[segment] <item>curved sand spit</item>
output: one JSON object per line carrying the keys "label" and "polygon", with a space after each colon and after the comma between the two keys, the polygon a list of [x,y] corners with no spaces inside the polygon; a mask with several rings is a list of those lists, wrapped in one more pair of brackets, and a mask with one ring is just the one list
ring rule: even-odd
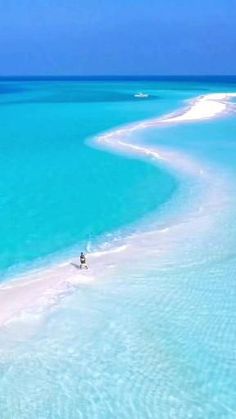
{"label": "curved sand spit", "polygon": [[[140,260],[140,269],[142,269],[142,256],[144,248],[150,252],[151,257],[158,255],[158,259],[162,260],[165,252],[173,251],[178,252],[179,241],[173,240],[173,230],[177,226],[172,226],[159,230],[138,234],[138,241],[135,234],[125,238],[122,245],[103,252],[90,253],[89,258],[91,269],[82,272],[75,267],[79,260],[67,261],[42,269],[29,272],[3,284],[0,288],[0,326],[4,326],[15,320],[25,319],[29,315],[40,315],[46,308],[54,306],[64,295],[70,293],[78,284],[85,283],[106,275],[111,275],[121,264],[127,271],[132,263],[132,258],[134,254],[136,259]],[[97,137],[96,142],[104,147],[112,149],[119,149],[124,153],[131,153],[141,157],[145,156],[158,163],[162,163],[187,175],[200,178],[205,182],[210,182],[210,172],[198,162],[191,160],[188,156],[167,150],[139,146],[128,142],[128,133],[162,124],[179,123],[216,117],[220,114],[230,111],[231,106],[229,101],[236,93],[231,94],[213,94],[202,96],[191,102],[191,105],[178,114],[174,113],[155,120],[146,121],[122,128]],[[207,198],[210,205],[214,205],[214,200],[220,200],[216,190],[212,190],[211,194]],[[201,230],[200,220],[197,226],[197,235]],[[199,207],[197,212],[201,213],[203,209]],[[189,224],[187,228],[195,228]],[[204,224],[202,231],[206,228]],[[205,206],[205,211],[209,207]],[[220,187],[222,192],[222,183]]]}

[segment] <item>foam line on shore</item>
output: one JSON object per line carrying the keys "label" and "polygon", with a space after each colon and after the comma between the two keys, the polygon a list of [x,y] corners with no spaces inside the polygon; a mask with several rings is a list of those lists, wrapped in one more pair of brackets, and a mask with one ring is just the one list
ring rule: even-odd
{"label": "foam line on shore", "polygon": [[21,276],[16,280],[9,281],[0,287],[0,326],[6,325],[14,319],[22,319],[22,313],[42,313],[47,308],[55,306],[61,298],[74,290],[80,284],[87,284],[91,281],[102,278],[106,275],[111,275],[121,266],[125,269],[129,270],[135,258],[139,260],[140,270],[143,266],[143,253],[150,258],[158,254],[159,260],[166,263],[165,254],[174,251],[180,254],[180,239],[176,240],[175,232],[179,238],[187,237],[189,229],[193,232],[195,228],[196,236],[206,231],[213,221],[209,215],[210,207],[219,206],[219,200],[224,206],[227,201],[227,188],[223,179],[212,186],[212,174],[209,168],[181,153],[162,148],[154,148],[133,144],[130,140],[129,135],[139,130],[143,130],[147,128],[170,123],[179,123],[215,117],[230,110],[230,98],[236,96],[236,92],[232,94],[213,94],[199,97],[195,100],[181,113],[170,114],[161,118],[141,122],[118,129],[98,136],[94,141],[100,146],[145,158],[157,164],[161,163],[175,171],[197,179],[201,179],[202,183],[208,185],[207,192],[194,214],[196,223],[193,223],[193,214],[180,217],[178,223],[151,232],[152,236],[150,240],[150,231],[145,233],[135,233],[123,238],[123,242],[116,247],[92,253],[88,256],[92,267],[88,272],[78,270],[78,260],[63,261],[50,267],[33,271]]}

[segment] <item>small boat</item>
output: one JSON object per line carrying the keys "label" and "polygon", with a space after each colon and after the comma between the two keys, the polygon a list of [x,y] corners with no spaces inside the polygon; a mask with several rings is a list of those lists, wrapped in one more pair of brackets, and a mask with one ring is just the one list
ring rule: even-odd
{"label": "small boat", "polygon": [[146,98],[150,96],[146,93],[140,92],[135,94],[134,93],[134,97],[139,98]]}

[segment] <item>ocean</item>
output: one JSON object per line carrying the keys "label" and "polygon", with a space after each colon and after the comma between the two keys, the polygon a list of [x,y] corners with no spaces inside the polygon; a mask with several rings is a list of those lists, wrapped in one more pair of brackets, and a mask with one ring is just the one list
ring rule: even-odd
{"label": "ocean", "polygon": [[[236,365],[235,361],[236,329],[235,279],[236,275],[236,197],[236,140],[235,97],[227,103],[227,112],[205,119],[161,122],[166,118],[182,115],[197,97],[217,93],[236,93],[236,78],[111,78],[68,79],[6,78],[0,81],[1,172],[0,183],[0,267],[2,292],[11,315],[0,326],[0,416],[4,419],[151,418],[176,419],[231,418],[236,416]],[[89,271],[81,274],[76,265],[81,249],[88,254]],[[138,92],[146,92],[148,97],[141,99],[134,96]]]}
{"label": "ocean", "polygon": [[[139,86],[130,86],[125,84],[88,82],[25,82],[2,82],[0,99],[1,115],[1,183],[0,187],[1,209],[0,269],[3,273],[10,274],[32,263],[41,263],[41,258],[51,256],[62,251],[68,251],[75,246],[84,248],[89,243],[103,234],[112,233],[124,225],[132,223],[150,211],[156,209],[161,202],[165,201],[175,188],[175,181],[168,174],[142,162],[111,155],[87,146],[85,140],[101,132],[121,124],[151,117],[162,112],[162,106],[167,110],[175,106],[175,96],[172,100],[174,104],[170,104],[164,93],[160,101],[155,91],[150,101],[140,102],[132,96]],[[159,193],[150,199],[152,183],[159,183]],[[134,203],[129,206],[129,199]]]}

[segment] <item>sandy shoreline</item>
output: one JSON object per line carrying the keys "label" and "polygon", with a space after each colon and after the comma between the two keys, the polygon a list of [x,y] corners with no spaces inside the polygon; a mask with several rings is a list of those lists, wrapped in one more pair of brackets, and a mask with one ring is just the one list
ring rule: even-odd
{"label": "sandy shoreline", "polygon": [[181,122],[208,119],[216,117],[218,115],[223,113],[227,111],[229,107],[229,102],[231,98],[236,97],[236,93],[214,93],[202,96],[201,96],[192,102],[189,108],[187,108],[184,112],[179,115],[174,115],[166,119],[164,118],[161,120],[164,122]]}
{"label": "sandy shoreline", "polygon": [[[74,290],[79,284],[87,283],[112,272],[121,264],[125,267],[132,257],[132,249],[135,249],[136,256],[142,253],[143,248],[150,239],[145,233],[137,246],[135,237],[126,238],[124,245],[109,251],[109,262],[107,266],[107,252],[97,252],[89,256],[91,268],[88,272],[80,271],[77,266],[78,260],[66,261],[59,263],[52,267],[30,272],[25,275],[21,275],[18,279],[9,281],[0,286],[0,328],[15,319],[21,319],[26,313],[42,313],[47,308],[55,306],[61,298]],[[195,177],[202,177],[203,181],[208,182],[209,173],[198,163],[181,154],[162,149],[155,149],[131,144],[124,139],[132,132],[161,124],[178,123],[213,118],[230,111],[230,97],[236,97],[236,93],[221,94],[211,94],[199,97],[195,100],[180,114],[175,113],[155,120],[146,121],[122,128],[97,137],[96,141],[103,147],[115,148],[124,153],[131,153],[141,157],[146,157],[157,163],[161,162],[166,166]],[[131,253],[127,263],[124,250]],[[168,229],[162,233],[168,241]],[[106,271],[98,268],[105,265],[105,257],[107,267]],[[153,242],[153,252],[156,242],[154,233]]]}

